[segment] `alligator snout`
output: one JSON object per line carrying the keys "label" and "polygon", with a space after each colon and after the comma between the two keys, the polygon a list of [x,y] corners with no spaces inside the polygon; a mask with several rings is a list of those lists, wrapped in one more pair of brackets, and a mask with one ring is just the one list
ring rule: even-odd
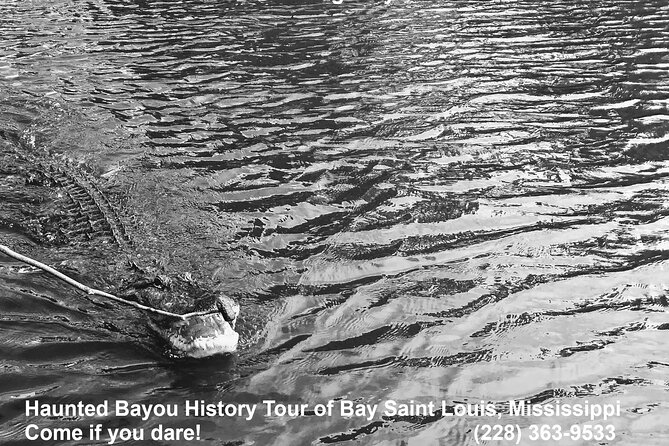
{"label": "alligator snout", "polygon": [[239,305],[226,296],[220,296],[217,301],[225,300],[223,307],[217,305],[219,311],[204,315],[194,316],[184,321],[178,320],[171,322],[169,326],[159,331],[175,352],[179,355],[196,358],[201,358],[223,353],[231,353],[236,351],[239,338],[238,334],[234,329],[239,313]]}
{"label": "alligator snout", "polygon": [[199,358],[236,351],[239,338],[238,333],[234,330],[240,311],[240,305],[230,297],[205,291],[189,277],[183,278],[172,278],[160,275],[150,278],[144,277],[133,281],[124,288],[125,296],[130,296],[144,304],[179,314],[194,312],[206,313],[183,320],[172,318],[153,318],[151,326],[168,344],[176,356]]}

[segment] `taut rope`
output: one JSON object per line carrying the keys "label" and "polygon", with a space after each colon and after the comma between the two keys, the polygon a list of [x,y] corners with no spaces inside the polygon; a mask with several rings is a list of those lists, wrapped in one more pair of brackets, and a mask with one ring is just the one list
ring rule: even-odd
{"label": "taut rope", "polygon": [[71,278],[49,266],[31,258],[27,257],[12,250],[6,246],[0,244],[0,252],[10,257],[42,270],[90,295],[94,295],[103,297],[114,300],[121,303],[135,307],[144,311],[185,320],[192,317],[204,315],[213,313],[211,311],[194,312],[183,314],[178,314],[143,305],[133,301],[127,300],[109,293],[89,287]]}

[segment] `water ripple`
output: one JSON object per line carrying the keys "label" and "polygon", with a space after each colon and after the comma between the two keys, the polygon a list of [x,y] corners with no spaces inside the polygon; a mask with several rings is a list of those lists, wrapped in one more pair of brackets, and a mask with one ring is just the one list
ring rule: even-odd
{"label": "water ripple", "polygon": [[[100,398],[124,396],[141,402],[156,391],[166,401],[180,401],[185,393],[208,399],[215,393],[231,401],[282,397],[314,404],[343,397],[376,404],[380,399],[502,402],[509,399],[621,402],[626,412],[615,424],[631,443],[666,443],[666,357],[667,302],[664,279],[669,241],[666,227],[669,124],[669,9],[664,1],[515,1],[321,2],[138,2],[95,0],[80,4],[60,0],[42,4],[11,2],[0,5],[0,221],[0,240],[55,263],[86,280],[110,287],[123,277],[127,254],[150,261],[170,271],[188,272],[242,301],[242,347],[238,359],[206,363],[171,363],[160,358],[160,347],[136,314],[86,299],[5,259],[0,261],[2,377],[1,394],[11,398],[30,393],[58,398],[87,391]],[[472,422],[439,415],[425,418],[268,419],[259,424],[214,419],[206,429],[221,435],[218,442],[395,444],[401,437],[429,443],[438,438],[466,446]],[[105,194],[134,243],[130,253],[111,252],[95,233],[86,241],[62,199],[64,189],[41,178],[29,161],[78,169]],[[2,399],[11,426],[2,439],[16,440],[26,423],[9,399]]]}

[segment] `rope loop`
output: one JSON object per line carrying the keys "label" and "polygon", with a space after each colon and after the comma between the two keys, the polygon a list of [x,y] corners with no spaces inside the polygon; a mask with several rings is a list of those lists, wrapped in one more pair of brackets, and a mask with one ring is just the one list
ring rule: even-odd
{"label": "rope loop", "polygon": [[122,298],[106,292],[89,287],[77,281],[49,266],[45,264],[16,252],[12,250],[8,247],[0,244],[0,252],[12,258],[44,271],[50,274],[89,295],[94,295],[110,299],[139,309],[148,312],[179,319],[184,321],[190,318],[214,313],[217,311],[205,311],[180,314],[175,313],[155,308]]}

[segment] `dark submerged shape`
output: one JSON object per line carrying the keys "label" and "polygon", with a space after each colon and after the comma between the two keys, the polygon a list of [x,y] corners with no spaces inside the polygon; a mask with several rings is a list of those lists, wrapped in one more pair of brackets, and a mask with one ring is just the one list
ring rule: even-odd
{"label": "dark submerged shape", "polygon": [[[21,192],[21,200],[1,200],[0,205],[0,227],[10,227],[30,240],[30,250],[37,245],[53,247],[76,247],[84,251],[101,251],[97,254],[107,259],[109,252],[117,253],[109,259],[116,264],[120,258],[135,258],[133,242],[116,210],[112,199],[105,194],[102,182],[83,167],[38,148],[26,141],[25,134],[3,132],[0,136],[0,172],[9,191],[16,190]],[[200,358],[237,350],[239,335],[234,329],[241,308],[231,297],[207,289],[188,274],[153,273],[131,259],[129,268],[121,268],[120,279],[104,278],[108,282],[122,282],[112,291],[127,299],[134,300],[145,305],[177,314],[208,312],[184,320],[161,316],[149,315],[149,324],[168,344],[174,356]],[[73,267],[85,276],[89,261],[79,264],[72,260]]]}

